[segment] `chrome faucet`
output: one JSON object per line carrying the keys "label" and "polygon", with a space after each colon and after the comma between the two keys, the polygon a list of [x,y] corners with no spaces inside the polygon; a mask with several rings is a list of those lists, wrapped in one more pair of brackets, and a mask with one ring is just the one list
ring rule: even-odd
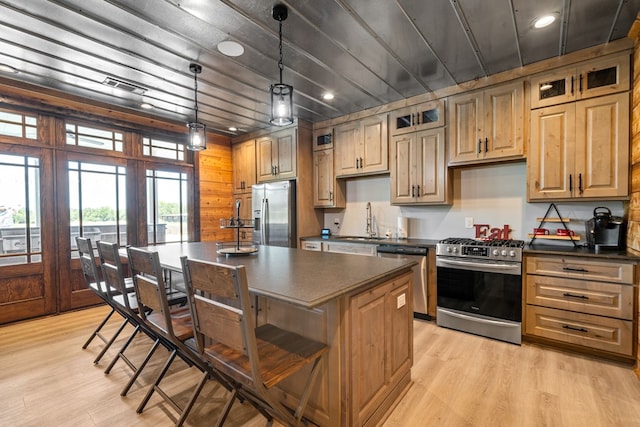
{"label": "chrome faucet", "polygon": [[373,228],[372,213],[371,205],[370,202],[367,202],[366,209],[367,213],[366,220],[366,234],[367,232],[369,238],[374,237],[376,234]]}

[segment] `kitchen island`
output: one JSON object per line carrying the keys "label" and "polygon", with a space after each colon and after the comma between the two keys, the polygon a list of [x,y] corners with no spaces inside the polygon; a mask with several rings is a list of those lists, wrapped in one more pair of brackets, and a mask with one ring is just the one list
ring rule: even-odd
{"label": "kitchen island", "polygon": [[[375,425],[385,418],[411,385],[411,367],[413,363],[412,282],[411,269],[416,262],[406,260],[315,252],[276,247],[260,246],[257,253],[246,256],[218,256],[214,242],[171,244],[148,248],[158,251],[162,267],[180,272],[180,257],[186,256],[190,258],[245,266],[250,291],[255,297],[254,307],[258,324],[270,323],[328,344],[329,352],[315,386],[305,415],[316,424],[323,426],[350,426]],[[282,385],[282,400],[290,406],[294,405],[303,386],[301,377],[292,377]]]}

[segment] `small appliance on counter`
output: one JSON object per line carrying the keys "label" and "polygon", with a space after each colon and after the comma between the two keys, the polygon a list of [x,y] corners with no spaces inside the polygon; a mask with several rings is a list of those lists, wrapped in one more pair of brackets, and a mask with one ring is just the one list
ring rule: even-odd
{"label": "small appliance on counter", "polygon": [[595,207],[593,214],[595,216],[586,222],[586,227],[587,243],[590,248],[600,249],[619,250],[625,249],[626,243],[626,221],[623,217],[613,216],[608,208],[604,207]]}

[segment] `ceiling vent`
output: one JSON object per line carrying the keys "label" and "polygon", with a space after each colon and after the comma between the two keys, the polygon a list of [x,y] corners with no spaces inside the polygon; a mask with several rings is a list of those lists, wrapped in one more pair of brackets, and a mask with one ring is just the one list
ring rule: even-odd
{"label": "ceiling vent", "polygon": [[130,82],[125,81],[109,76],[107,76],[103,82],[103,84],[108,86],[137,94],[141,94],[145,93],[148,89]]}

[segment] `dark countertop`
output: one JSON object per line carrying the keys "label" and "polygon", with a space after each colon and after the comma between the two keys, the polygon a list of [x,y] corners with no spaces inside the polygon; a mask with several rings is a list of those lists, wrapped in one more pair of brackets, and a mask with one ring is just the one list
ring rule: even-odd
{"label": "dark countertop", "polygon": [[257,253],[241,256],[233,256],[217,255],[216,242],[195,242],[193,243],[170,244],[148,247],[147,249],[158,252],[162,267],[176,271],[181,271],[180,257],[186,256],[190,258],[233,265],[245,265],[250,292],[310,308],[319,306],[376,282],[390,279],[405,271],[409,271],[417,262],[392,258],[382,258],[309,251],[271,246],[260,246]]}
{"label": "dark countertop", "polygon": [[[640,262],[640,256],[629,251],[609,250],[597,250],[581,246],[575,247],[571,244],[563,245],[548,245],[540,244],[528,245],[526,241],[523,251],[524,255],[531,254],[547,255],[591,257],[605,259],[620,260]],[[380,245],[384,244],[409,245],[435,249],[439,239],[422,239],[418,238],[398,239],[375,238],[371,239],[363,238],[353,239],[348,236],[332,236],[325,238],[318,236],[304,237],[300,240],[317,241],[327,241],[351,243],[370,244]]]}

